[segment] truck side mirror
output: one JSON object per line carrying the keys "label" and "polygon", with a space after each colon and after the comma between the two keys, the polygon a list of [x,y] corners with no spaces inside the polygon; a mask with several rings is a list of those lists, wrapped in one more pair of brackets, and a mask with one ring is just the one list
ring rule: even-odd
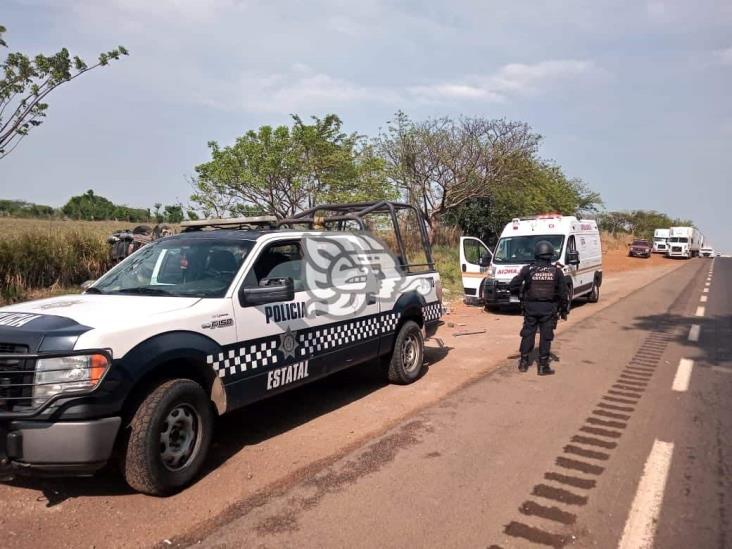
{"label": "truck side mirror", "polygon": [[242,307],[262,305],[269,303],[290,301],[294,300],[294,285],[292,277],[265,279],[260,281],[259,286],[254,288],[248,287],[242,287],[239,293],[239,300]]}
{"label": "truck side mirror", "polygon": [[568,251],[566,255],[567,264],[572,265],[579,265],[580,263],[579,252],[575,251]]}

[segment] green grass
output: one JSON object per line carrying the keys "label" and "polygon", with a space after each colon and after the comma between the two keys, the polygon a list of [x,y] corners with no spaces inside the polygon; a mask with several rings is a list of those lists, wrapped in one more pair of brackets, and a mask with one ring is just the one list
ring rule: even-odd
{"label": "green grass", "polygon": [[433,246],[432,253],[436,268],[440,275],[445,293],[445,301],[451,301],[461,297],[463,293],[462,281],[462,277],[459,265],[459,252],[458,245],[452,245],[450,246],[442,245]]}

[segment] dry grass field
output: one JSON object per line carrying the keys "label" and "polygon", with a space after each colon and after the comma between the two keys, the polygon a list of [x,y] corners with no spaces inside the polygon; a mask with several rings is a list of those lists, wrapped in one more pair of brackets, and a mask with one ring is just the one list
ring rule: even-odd
{"label": "dry grass field", "polygon": [[24,235],[30,234],[42,236],[65,235],[72,233],[82,233],[97,236],[103,240],[116,230],[131,228],[136,224],[126,222],[108,221],[71,221],[59,219],[33,219],[0,217],[0,240],[5,240]]}
{"label": "dry grass field", "polygon": [[[62,293],[78,291],[80,284],[87,280],[96,278],[109,268],[107,237],[116,230],[131,228],[136,224],[126,222],[104,221],[99,222],[8,218],[0,217],[0,304],[8,303]],[[462,299],[462,283],[459,265],[458,238],[456,234],[444,234],[433,248],[433,256],[443,281],[447,301]],[[665,259],[656,255],[650,260],[627,258],[627,244],[633,238],[629,235],[613,236],[603,233],[602,242],[605,259],[605,268],[607,272],[621,271],[655,265]]]}
{"label": "dry grass field", "polygon": [[108,250],[106,239],[115,230],[127,228],[130,224],[123,222],[95,222],[31,219],[0,218],[0,303],[10,303],[60,292],[67,288],[76,288],[86,280],[96,278],[109,267]]}

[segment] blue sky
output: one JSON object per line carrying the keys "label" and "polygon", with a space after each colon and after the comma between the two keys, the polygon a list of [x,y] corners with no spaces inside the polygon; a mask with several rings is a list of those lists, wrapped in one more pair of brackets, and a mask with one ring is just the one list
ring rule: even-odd
{"label": "blue sky", "polygon": [[94,71],[51,96],[48,120],[11,155],[0,162],[0,196],[57,205],[90,187],[115,201],[139,206],[188,200],[193,166],[207,160],[209,139],[227,145],[246,130],[264,124],[288,123],[290,112],[306,116],[336,112],[350,129],[373,136],[399,108],[414,118],[464,114],[525,120],[544,136],[542,155],[560,162],[570,176],[579,177],[601,193],[609,209],[651,208],[693,219],[717,247],[732,251],[732,228],[727,211],[732,180],[732,5],[727,1],[536,1],[532,2],[454,1],[351,2],[346,0],[268,1],[198,0],[3,0],[0,15],[11,48],[31,53],[57,51],[62,45],[87,58],[122,43],[132,55],[104,70]]}

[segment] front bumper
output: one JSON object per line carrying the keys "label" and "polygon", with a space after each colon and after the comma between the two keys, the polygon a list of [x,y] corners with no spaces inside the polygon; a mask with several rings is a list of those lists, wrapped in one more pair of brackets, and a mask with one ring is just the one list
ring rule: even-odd
{"label": "front bumper", "polygon": [[483,299],[483,303],[488,306],[495,305],[519,304],[519,300],[518,296],[510,294],[509,283],[493,279],[485,279],[481,286],[481,294]]}
{"label": "front bumper", "polygon": [[634,257],[641,257],[646,258],[651,256],[651,251],[649,250],[630,250],[629,252],[629,256]]}
{"label": "front bumper", "polygon": [[121,423],[121,417],[110,417],[96,420],[67,422],[26,421],[22,420],[0,423],[0,472],[5,476],[15,474],[35,474],[82,475],[91,474],[105,465],[110,458]]}

